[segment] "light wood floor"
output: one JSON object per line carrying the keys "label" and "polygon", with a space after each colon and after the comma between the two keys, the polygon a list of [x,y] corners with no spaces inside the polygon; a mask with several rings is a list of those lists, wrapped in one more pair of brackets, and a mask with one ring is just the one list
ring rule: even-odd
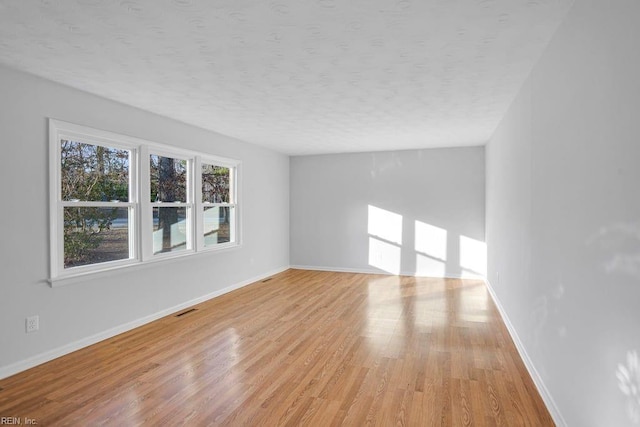
{"label": "light wood floor", "polygon": [[360,425],[545,426],[554,424],[522,363],[482,281],[437,279],[291,270],[193,307],[198,310],[179,316],[170,316],[14,376],[0,381],[0,417],[30,417],[41,426],[216,425],[248,426],[305,425],[315,426]]}

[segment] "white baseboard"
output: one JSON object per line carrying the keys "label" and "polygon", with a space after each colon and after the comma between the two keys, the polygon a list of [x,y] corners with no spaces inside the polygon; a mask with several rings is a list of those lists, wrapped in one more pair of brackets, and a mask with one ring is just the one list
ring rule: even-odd
{"label": "white baseboard", "polygon": [[556,425],[560,427],[566,427],[567,424],[563,417],[550,393],[536,369],[516,331],[501,303],[489,281],[485,279],[486,286],[503,320],[520,356],[536,387],[548,409]]}
{"label": "white baseboard", "polygon": [[[297,265],[291,265],[291,268],[296,269],[318,271],[340,272],[383,275],[394,275],[394,274],[382,271],[378,269],[370,268],[372,269],[364,268],[351,268],[333,267],[319,266]],[[481,275],[475,275],[447,274],[438,276],[434,275],[426,276],[417,275],[416,273],[408,272],[401,272],[398,274],[402,276],[423,277],[448,278],[457,279],[472,279],[485,280],[485,277]]]}
{"label": "white baseboard", "polygon": [[290,268],[289,266],[285,266],[267,273],[254,277],[191,300],[160,311],[96,334],[73,342],[15,363],[0,368],[0,379],[2,379],[52,360],[122,333],[129,331],[138,327],[174,313],[253,283],[282,272]]}
{"label": "white baseboard", "polygon": [[296,265],[290,265],[292,269],[306,270],[317,271],[340,272],[351,273],[368,274],[389,275],[389,273],[384,273],[379,270],[369,269],[358,269],[348,268],[332,267],[318,266]]}

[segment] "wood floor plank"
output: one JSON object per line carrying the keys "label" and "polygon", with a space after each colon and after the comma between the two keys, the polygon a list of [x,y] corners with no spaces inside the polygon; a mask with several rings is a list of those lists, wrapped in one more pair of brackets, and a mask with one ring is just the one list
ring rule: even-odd
{"label": "wood floor plank", "polygon": [[200,304],[182,316],[167,317],[0,381],[0,417],[28,417],[43,425],[207,425],[330,426],[351,425],[448,426],[555,425],[526,370],[482,281],[473,280],[441,279],[291,270]]}

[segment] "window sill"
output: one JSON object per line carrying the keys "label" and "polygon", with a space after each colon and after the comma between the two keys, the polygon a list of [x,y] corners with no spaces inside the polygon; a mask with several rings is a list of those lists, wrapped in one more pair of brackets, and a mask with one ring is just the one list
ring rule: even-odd
{"label": "window sill", "polygon": [[196,252],[191,251],[177,254],[166,254],[162,256],[143,261],[137,261],[133,260],[127,263],[121,263],[103,268],[77,272],[70,272],[66,274],[50,278],[47,281],[51,287],[58,287],[80,283],[85,281],[98,279],[122,272],[141,270],[161,263],[165,264],[189,258],[216,253],[231,251],[241,247],[242,243],[233,243],[231,244],[225,244],[218,247],[214,247],[204,248]]}

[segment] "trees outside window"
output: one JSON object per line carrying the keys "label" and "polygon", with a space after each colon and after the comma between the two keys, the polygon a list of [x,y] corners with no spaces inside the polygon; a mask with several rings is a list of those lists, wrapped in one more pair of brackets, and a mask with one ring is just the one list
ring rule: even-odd
{"label": "trees outside window", "polygon": [[185,159],[150,154],[150,199],[153,209],[153,254],[179,251],[191,248],[192,244],[192,239],[189,225],[191,213],[191,198],[189,192],[188,170],[191,162]]}
{"label": "trees outside window", "polygon": [[127,150],[90,144],[69,140],[61,140],[60,159],[61,195],[63,212],[64,268],[117,260],[128,259],[132,251],[129,245],[128,226],[130,213],[129,204],[129,168],[131,151]]}

